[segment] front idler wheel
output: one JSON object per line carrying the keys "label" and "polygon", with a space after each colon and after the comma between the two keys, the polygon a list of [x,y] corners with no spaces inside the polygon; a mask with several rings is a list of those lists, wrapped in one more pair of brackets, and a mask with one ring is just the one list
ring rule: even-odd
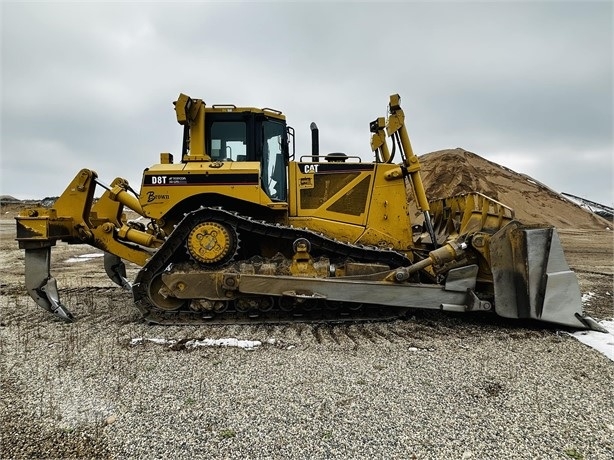
{"label": "front idler wheel", "polygon": [[184,300],[172,296],[170,291],[163,281],[161,276],[157,276],[152,282],[149,289],[149,297],[154,305],[161,310],[170,311],[178,310],[185,302]]}

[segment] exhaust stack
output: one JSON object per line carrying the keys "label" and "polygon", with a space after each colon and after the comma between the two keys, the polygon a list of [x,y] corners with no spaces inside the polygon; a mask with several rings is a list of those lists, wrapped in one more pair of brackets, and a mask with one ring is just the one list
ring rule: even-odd
{"label": "exhaust stack", "polygon": [[315,121],[310,124],[311,133],[312,149],[312,156],[314,162],[320,162],[319,151],[319,131]]}

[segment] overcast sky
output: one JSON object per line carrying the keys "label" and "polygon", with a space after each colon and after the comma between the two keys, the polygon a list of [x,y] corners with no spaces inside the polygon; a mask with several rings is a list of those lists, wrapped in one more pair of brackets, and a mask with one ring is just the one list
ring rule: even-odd
{"label": "overcast sky", "polygon": [[209,104],[224,103],[281,109],[297,132],[297,153],[310,153],[310,121],[319,124],[321,151],[338,151],[370,157],[368,122],[385,115],[389,94],[400,93],[413,146],[417,155],[458,146],[532,177],[560,192],[572,193],[607,205],[613,205],[613,3],[608,1],[333,3],[250,2],[232,3],[27,3],[1,2],[2,63],[1,192],[23,199],[59,195],[81,167],[93,168],[107,184],[120,175],[138,189],[143,168],[159,161],[159,152],[179,153],[182,131],[175,118],[172,103],[182,91]]}

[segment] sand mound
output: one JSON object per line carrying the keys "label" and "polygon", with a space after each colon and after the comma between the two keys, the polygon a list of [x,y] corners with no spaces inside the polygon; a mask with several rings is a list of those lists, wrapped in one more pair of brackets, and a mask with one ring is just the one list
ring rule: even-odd
{"label": "sand mound", "polygon": [[422,177],[429,199],[437,199],[474,191],[482,193],[514,209],[517,220],[527,224],[546,224],[561,228],[592,229],[604,229],[612,225],[608,221],[584,209],[543,184],[530,177],[489,161],[473,153],[459,148],[431,152],[420,157],[422,168]]}

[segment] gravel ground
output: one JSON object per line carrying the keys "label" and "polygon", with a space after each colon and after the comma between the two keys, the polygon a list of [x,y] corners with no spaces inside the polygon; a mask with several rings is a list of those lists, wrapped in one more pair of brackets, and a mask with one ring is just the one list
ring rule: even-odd
{"label": "gravel ground", "polygon": [[[104,276],[100,260],[62,265],[70,256],[92,252],[91,248],[59,245],[53,259],[64,302],[79,319],[70,326],[55,320],[24,295],[22,257],[12,240],[2,237],[2,264],[11,270],[2,274],[0,305],[0,417],[2,421],[1,458],[332,458],[507,459],[512,458],[611,459],[614,452],[614,362],[556,329],[481,316],[417,312],[409,320],[375,324],[164,327],[141,324],[129,294],[115,288]],[[582,288],[594,293],[588,306],[597,318],[612,317],[612,248],[598,272],[581,265],[579,276]],[[184,340],[227,337],[262,341],[252,350],[228,347],[188,348]],[[134,338],[157,338],[179,341],[173,345],[142,341],[131,344]],[[563,239],[578,248],[574,234]],[[584,263],[578,249],[578,264]]]}

